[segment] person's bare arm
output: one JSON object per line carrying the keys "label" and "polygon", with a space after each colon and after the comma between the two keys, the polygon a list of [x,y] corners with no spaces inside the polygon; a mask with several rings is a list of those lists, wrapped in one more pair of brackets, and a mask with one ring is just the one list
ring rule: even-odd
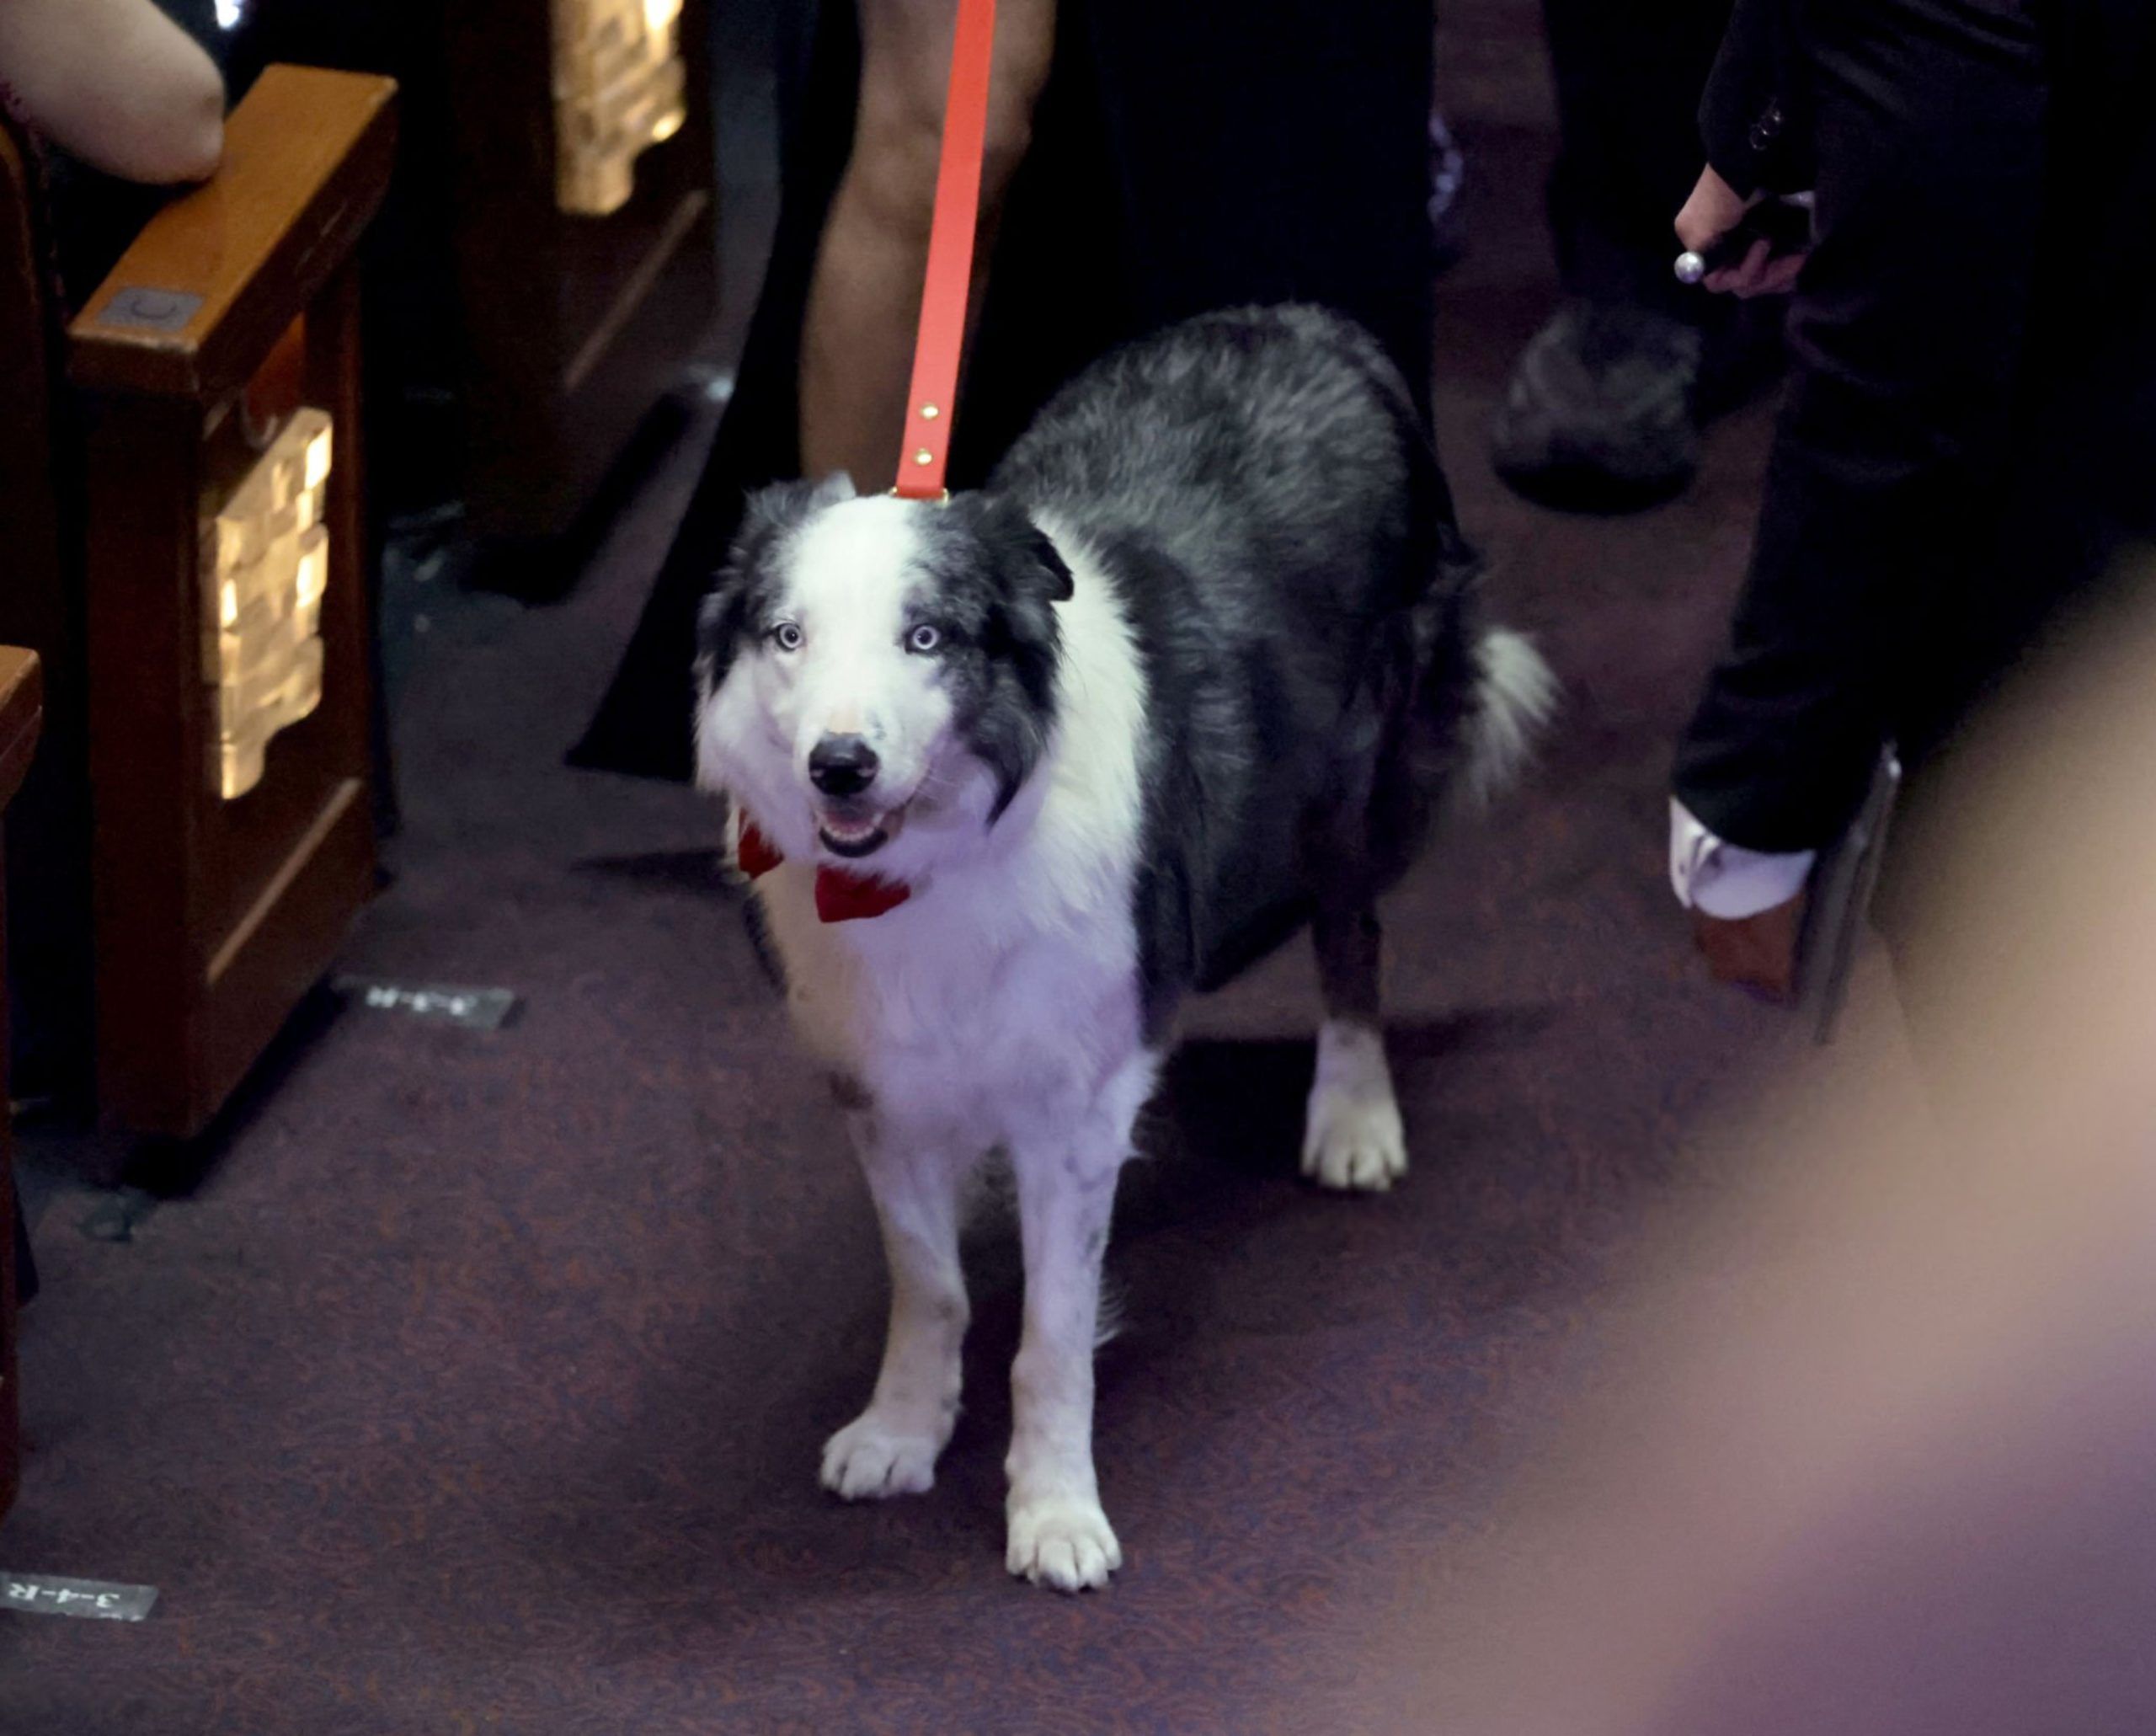
{"label": "person's bare arm", "polygon": [[206,53],[147,0],[0,0],[0,77],[14,90],[30,120],[54,142],[97,168],[131,181],[156,184],[200,180],[214,172],[221,153],[225,94],[221,77]]}

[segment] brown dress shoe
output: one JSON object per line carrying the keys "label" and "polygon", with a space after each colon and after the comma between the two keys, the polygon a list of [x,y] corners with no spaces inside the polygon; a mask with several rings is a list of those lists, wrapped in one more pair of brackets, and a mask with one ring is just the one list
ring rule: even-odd
{"label": "brown dress shoe", "polygon": [[1801,892],[1787,901],[1748,917],[1726,920],[1693,911],[1695,941],[1716,980],[1737,986],[1777,1005],[1793,1006],[1797,999],[1797,955],[1806,895]]}

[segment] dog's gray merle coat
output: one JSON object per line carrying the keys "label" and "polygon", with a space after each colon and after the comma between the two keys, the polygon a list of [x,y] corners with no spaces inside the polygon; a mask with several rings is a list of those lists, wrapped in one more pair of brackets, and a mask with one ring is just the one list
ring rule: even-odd
{"label": "dog's gray merle coat", "polygon": [[1296,930],[1321,899],[1358,905],[1405,872],[1456,750],[1462,713],[1473,698],[1472,618],[1476,564],[1458,533],[1448,487],[1399,377],[1374,341],[1348,322],[1313,308],[1223,312],[1113,354],[1058,395],[992,476],[990,494],[1083,532],[1120,590],[1146,665],[1149,710],[1145,840],[1136,915],[1151,1013],[1163,1018],[1184,987],[1216,987]]}
{"label": "dog's gray merle coat", "polygon": [[[1150,1028],[1161,1030],[1184,991],[1216,989],[1294,933],[1325,901],[1351,913],[1397,881],[1421,843],[1438,798],[1462,767],[1470,713],[1498,697],[1478,691],[1478,560],[1459,531],[1449,487],[1402,381],[1376,342],[1345,318],[1312,307],[1230,310],[1189,321],[1113,353],[1061,390],[995,470],[985,492],[957,496],[926,530],[921,613],[944,633],[950,682],[974,752],[996,772],[1000,815],[1037,763],[1054,724],[1058,636],[1054,604],[1070,596],[1070,574],[1038,521],[1080,531],[1114,583],[1134,629],[1148,685],[1145,835],[1135,902]],[[716,687],[745,640],[767,630],[785,541],[814,511],[851,496],[841,477],[760,490],[700,622],[699,685]]]}

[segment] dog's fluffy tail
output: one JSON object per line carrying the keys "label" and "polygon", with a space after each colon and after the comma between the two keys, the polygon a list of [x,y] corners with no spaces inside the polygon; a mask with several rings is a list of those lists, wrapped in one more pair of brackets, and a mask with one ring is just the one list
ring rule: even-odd
{"label": "dog's fluffy tail", "polygon": [[1556,708],[1561,692],[1556,678],[1529,637],[1510,629],[1492,628],[1484,632],[1473,649],[1474,695],[1465,727],[1465,793],[1476,808],[1485,807],[1517,780],[1532,758],[1539,737]]}

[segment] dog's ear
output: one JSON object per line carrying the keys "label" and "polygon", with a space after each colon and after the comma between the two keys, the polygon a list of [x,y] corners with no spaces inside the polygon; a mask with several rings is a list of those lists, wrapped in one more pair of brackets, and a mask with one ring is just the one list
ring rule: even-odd
{"label": "dog's ear", "polygon": [[777,580],[777,558],[793,533],[817,512],[855,497],[854,484],[843,472],[819,481],[778,482],[750,494],[735,537],[700,607],[697,625],[696,677],[699,692],[707,694],[722,682],[739,649],[741,638],[759,596]]}
{"label": "dog's ear", "polygon": [[1034,589],[1049,603],[1070,601],[1075,592],[1073,576],[1062,556],[1048,537],[1028,517],[1014,507],[1009,510],[1017,524],[1009,542],[1010,558],[1015,564],[1013,582]]}
{"label": "dog's ear", "polygon": [[857,491],[849,474],[841,470],[820,478],[776,483],[751,493],[744,520],[744,530],[760,524],[770,530],[787,531],[819,510],[857,498]]}
{"label": "dog's ear", "polygon": [[970,519],[972,531],[988,557],[1007,596],[1052,603],[1069,601],[1074,593],[1072,574],[1059,551],[1020,505],[1002,497],[983,494],[958,496],[952,505]]}
{"label": "dog's ear", "polygon": [[969,558],[979,562],[989,580],[991,598],[983,643],[994,671],[997,696],[974,721],[975,750],[995,775],[997,793],[989,816],[991,825],[1002,815],[1034,769],[1046,747],[1054,716],[1060,636],[1054,604],[1072,597],[1072,573],[1054,545],[1017,504],[989,494],[957,496],[949,505],[971,545]]}

